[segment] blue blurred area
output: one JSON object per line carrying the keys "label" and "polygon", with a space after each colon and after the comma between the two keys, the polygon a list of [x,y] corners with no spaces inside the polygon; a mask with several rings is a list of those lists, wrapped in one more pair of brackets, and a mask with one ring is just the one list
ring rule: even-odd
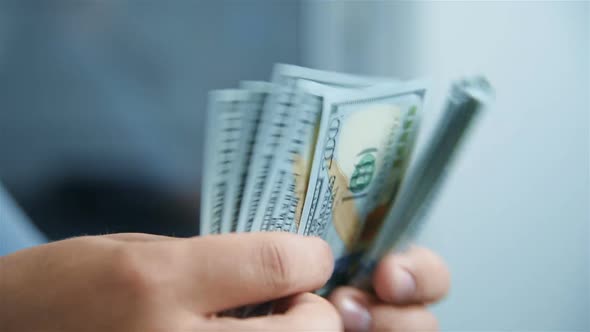
{"label": "blue blurred area", "polygon": [[240,79],[268,79],[273,62],[298,63],[298,2],[290,1],[64,1],[0,1],[0,178],[26,209],[36,223],[54,239],[77,234],[119,231],[142,231],[181,235],[196,234],[205,101],[207,90],[235,86]]}
{"label": "blue blurred area", "polygon": [[47,240],[45,236],[30,222],[4,188],[0,184],[0,256],[8,254],[21,249],[45,243]]}

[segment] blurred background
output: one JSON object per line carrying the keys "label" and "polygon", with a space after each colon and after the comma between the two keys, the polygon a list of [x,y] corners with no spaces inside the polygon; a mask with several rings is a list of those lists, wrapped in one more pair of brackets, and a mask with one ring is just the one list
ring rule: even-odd
{"label": "blurred background", "polygon": [[[465,74],[484,73],[496,88],[496,102],[467,140],[427,218],[427,226],[417,241],[434,249],[448,261],[454,277],[452,294],[434,309],[441,321],[443,331],[590,331],[590,144],[590,6],[588,2],[510,2],[220,1],[86,1],[80,0],[24,1],[0,0],[0,180],[33,223],[51,240],[84,234],[136,231],[181,236],[197,235],[206,94],[209,89],[232,87],[241,79],[268,79],[275,61],[354,73],[407,78],[428,76],[434,80],[432,106],[424,121],[422,141],[437,120],[449,80]],[[0,226],[7,211],[0,211]]]}

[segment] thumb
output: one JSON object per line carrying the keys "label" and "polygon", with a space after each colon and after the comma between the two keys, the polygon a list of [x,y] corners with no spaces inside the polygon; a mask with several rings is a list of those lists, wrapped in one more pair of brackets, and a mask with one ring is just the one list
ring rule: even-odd
{"label": "thumb", "polygon": [[151,242],[153,246],[161,246],[161,250],[171,250],[175,255],[175,274],[177,278],[176,286],[183,296],[189,295],[201,313],[213,313],[249,304],[264,302],[294,294],[316,290],[325,284],[333,271],[333,258],[328,244],[321,239],[280,232],[262,232],[260,233],[247,233],[215,235],[170,242],[166,241]]}

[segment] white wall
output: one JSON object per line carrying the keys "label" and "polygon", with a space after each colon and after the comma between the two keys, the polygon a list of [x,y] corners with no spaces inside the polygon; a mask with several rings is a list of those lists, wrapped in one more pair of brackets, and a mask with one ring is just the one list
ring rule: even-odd
{"label": "white wall", "polygon": [[[405,78],[428,75],[435,79],[434,105],[441,105],[447,81],[464,73],[485,73],[497,90],[495,107],[480,120],[456,162],[428,218],[427,226],[418,242],[435,249],[446,258],[454,276],[452,293],[445,302],[433,308],[440,318],[443,330],[463,331],[470,330],[542,330],[581,331],[590,329],[589,220],[589,181],[590,10],[587,2],[420,2],[307,2],[303,10],[304,64],[321,68],[381,75],[397,75]],[[427,118],[423,129],[428,133],[436,119],[438,107]]]}

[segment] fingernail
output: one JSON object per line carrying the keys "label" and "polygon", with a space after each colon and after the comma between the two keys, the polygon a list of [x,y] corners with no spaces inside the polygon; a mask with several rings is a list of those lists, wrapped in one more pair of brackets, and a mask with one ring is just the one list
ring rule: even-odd
{"label": "fingernail", "polygon": [[342,317],[344,326],[346,331],[362,332],[366,332],[370,331],[371,325],[371,317],[369,311],[362,305],[356,301],[349,297],[342,300],[337,307]]}
{"label": "fingernail", "polygon": [[393,280],[394,284],[393,291],[393,299],[397,302],[406,302],[412,299],[416,291],[416,283],[414,278],[412,274],[405,268],[401,266],[397,265],[394,267]]}

